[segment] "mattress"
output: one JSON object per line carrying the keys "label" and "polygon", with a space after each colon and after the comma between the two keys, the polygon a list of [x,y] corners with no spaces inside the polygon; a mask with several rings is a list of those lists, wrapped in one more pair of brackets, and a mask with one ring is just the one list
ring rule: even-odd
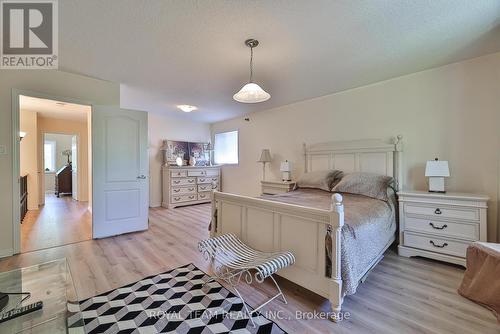
{"label": "mattress", "polygon": [[[388,202],[359,195],[343,194],[344,216],[344,223],[341,234],[341,271],[344,291],[347,295],[355,293],[360,280],[367,271],[394,238],[396,230],[396,196],[390,188]],[[276,195],[262,195],[261,198],[268,200],[327,210],[330,210],[332,193],[317,189],[298,189],[288,193]],[[331,249],[327,249],[328,259],[326,264],[327,274],[331,276]],[[332,238],[328,234],[325,238]]]}

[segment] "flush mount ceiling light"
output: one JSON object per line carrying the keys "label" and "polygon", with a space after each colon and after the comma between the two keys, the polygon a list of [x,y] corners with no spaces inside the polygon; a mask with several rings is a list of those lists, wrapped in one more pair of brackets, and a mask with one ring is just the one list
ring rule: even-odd
{"label": "flush mount ceiling light", "polygon": [[253,82],[253,48],[258,46],[259,43],[258,40],[253,39],[249,39],[244,42],[246,46],[250,47],[250,76],[249,83],[245,84],[235,95],[234,93],[233,99],[239,102],[244,103],[253,103],[264,102],[270,98],[270,94],[265,91],[257,84]]}
{"label": "flush mount ceiling light", "polygon": [[178,108],[184,112],[188,113],[192,111],[194,111],[198,109],[196,106],[188,105],[177,105],[177,109]]}

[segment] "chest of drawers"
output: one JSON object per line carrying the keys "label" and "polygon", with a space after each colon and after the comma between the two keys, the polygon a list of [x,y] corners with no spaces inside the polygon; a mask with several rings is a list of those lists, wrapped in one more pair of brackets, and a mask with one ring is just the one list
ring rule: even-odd
{"label": "chest of drawers", "polygon": [[468,245],[475,241],[487,241],[487,196],[470,194],[454,193],[441,194],[415,191],[403,191],[398,194],[399,200],[400,230],[398,251],[401,256],[422,256],[465,266],[465,256]]}
{"label": "chest of drawers", "polygon": [[215,189],[220,189],[220,183],[221,171],[220,166],[202,167],[190,167],[164,166],[162,169],[162,191],[163,195],[162,206],[168,208],[176,208],[174,207],[203,203],[211,202],[211,192]]}

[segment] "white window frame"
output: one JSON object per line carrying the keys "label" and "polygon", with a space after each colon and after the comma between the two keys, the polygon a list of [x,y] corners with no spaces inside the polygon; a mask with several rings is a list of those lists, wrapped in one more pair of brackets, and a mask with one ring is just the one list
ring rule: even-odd
{"label": "white window frame", "polygon": [[[230,130],[226,131],[218,132],[214,134],[214,162],[215,164],[232,165],[239,165],[239,159],[240,161],[239,152],[239,130],[237,129],[233,129],[235,130]],[[236,142],[236,152],[237,162],[220,162],[216,160],[216,154],[217,144],[216,139],[217,135],[232,133],[232,132],[236,132],[237,139]]]}
{"label": "white window frame", "polygon": [[[56,141],[50,140],[44,140],[44,157],[43,155],[44,161],[43,160],[44,165],[43,168],[45,173],[52,173],[56,172],[56,167],[57,169],[56,162],[57,164],[56,153],[56,145],[57,145]],[[53,169],[48,171],[46,171],[46,145],[50,145],[51,146],[52,158],[52,163]]]}

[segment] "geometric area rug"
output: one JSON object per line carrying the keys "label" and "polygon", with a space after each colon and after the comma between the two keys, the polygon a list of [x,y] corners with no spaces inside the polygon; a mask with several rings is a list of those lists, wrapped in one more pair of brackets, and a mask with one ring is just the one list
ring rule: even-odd
{"label": "geometric area rug", "polygon": [[254,327],[243,310],[243,303],[240,298],[215,281],[203,285],[210,277],[191,263],[164,273],[145,278],[139,281],[79,302],[80,313],[76,313],[69,317],[68,322],[71,331],[72,324],[77,324],[83,319],[85,333],[92,334],[102,333],[117,334],[145,334],[168,333],[191,334],[233,333],[242,334],[278,334],[285,333],[277,324],[257,313],[253,313]]}

